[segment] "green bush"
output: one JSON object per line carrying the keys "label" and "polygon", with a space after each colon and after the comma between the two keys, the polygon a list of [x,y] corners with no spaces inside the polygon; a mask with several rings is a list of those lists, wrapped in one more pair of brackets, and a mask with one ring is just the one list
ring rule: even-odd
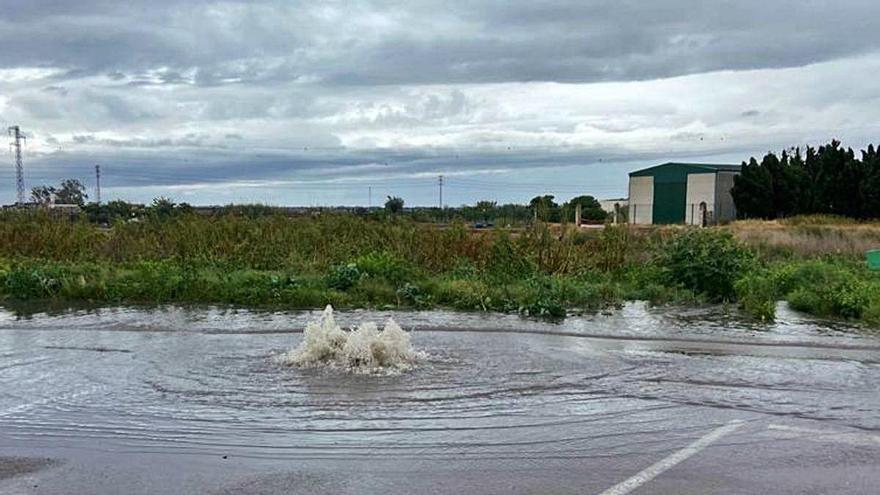
{"label": "green bush", "polygon": [[449,275],[453,278],[460,279],[475,278],[478,274],[478,270],[471,259],[464,257],[456,258],[452,268],[449,272]]}
{"label": "green bush", "polygon": [[281,292],[278,303],[297,308],[320,308],[330,304],[336,307],[342,307],[352,303],[346,293],[319,287],[296,286],[285,289]]}
{"label": "green bush", "polygon": [[394,288],[389,285],[387,281],[365,277],[358,282],[349,292],[354,300],[362,305],[373,306],[395,305],[398,301],[397,293]]}
{"label": "green bush", "polygon": [[432,296],[428,294],[420,287],[414,284],[406,283],[397,289],[396,293],[401,303],[414,306],[418,308],[427,308],[432,306]]}
{"label": "green bush", "polygon": [[5,272],[3,280],[3,292],[13,298],[21,300],[51,298],[61,289],[60,272],[54,265],[40,265],[27,263],[13,265]]}
{"label": "green bush", "polygon": [[553,299],[564,306],[582,309],[596,309],[606,304],[619,302],[622,296],[619,284],[605,277],[597,277],[591,280],[581,277],[577,279],[561,276],[549,277],[547,289]]}
{"label": "green bush", "polygon": [[711,301],[720,301],[733,300],[736,295],[734,284],[745,272],[754,258],[751,252],[733,238],[730,232],[712,229],[690,229],[672,237],[663,248],[660,258],[660,265],[665,268],[669,280],[693,291],[705,294]]}
{"label": "green bush", "polygon": [[873,286],[871,292],[870,302],[864,310],[862,314],[862,319],[870,325],[876,326],[880,325],[880,288]]}
{"label": "green bush", "polygon": [[495,240],[491,246],[489,252],[486,262],[485,271],[486,275],[493,279],[501,281],[515,280],[519,280],[527,278],[533,275],[536,270],[535,265],[519,250],[507,233],[502,233]]}
{"label": "green bush", "polygon": [[346,263],[348,264],[338,265],[331,268],[325,279],[327,287],[343,291],[351,288],[365,275],[358,267],[356,263]]}
{"label": "green bush", "polygon": [[[297,280],[293,277],[285,274],[245,270],[230,273],[221,279],[221,286],[216,290],[225,295],[225,302],[242,305],[254,305],[278,303],[283,300],[284,291],[298,286]],[[204,274],[198,274],[196,284],[201,286],[204,282]],[[183,288],[181,290],[192,295],[188,298],[201,299]]]}
{"label": "green bush", "polygon": [[870,302],[868,295],[868,286],[865,282],[853,279],[842,284],[835,289],[833,296],[833,310],[836,315],[846,318],[860,318]]}
{"label": "green bush", "polygon": [[632,248],[628,229],[624,226],[620,226],[606,225],[594,243],[594,263],[597,268],[604,271],[609,271],[621,268],[626,260],[628,251]]}
{"label": "green bush", "polygon": [[450,306],[457,309],[472,310],[481,310],[486,311],[492,306],[492,300],[488,288],[484,282],[476,280],[444,280],[434,286],[433,289],[438,303]]}
{"label": "green bush", "polygon": [[356,258],[353,262],[361,274],[374,278],[381,278],[395,285],[401,285],[413,276],[413,269],[407,263],[387,252],[372,252]]}
{"label": "green bush", "polygon": [[880,293],[875,286],[861,279],[855,270],[846,266],[824,261],[809,261],[790,270],[786,283],[791,289],[786,298],[793,309],[821,316],[831,316],[847,318],[860,318],[872,303],[872,299]]}
{"label": "green bush", "polygon": [[773,279],[763,273],[752,272],[739,279],[735,284],[735,289],[738,301],[740,306],[745,312],[753,317],[763,321],[773,321],[775,317],[775,310],[777,298],[777,289]]}
{"label": "green bush", "polygon": [[564,318],[566,315],[566,310],[564,306],[544,293],[539,293],[538,297],[533,298],[523,302],[519,308],[519,313],[530,316],[557,318]]}
{"label": "green bush", "polygon": [[108,282],[106,290],[109,299],[119,301],[156,302],[165,302],[178,300],[181,295],[185,277],[189,275],[177,265],[168,261],[143,261],[125,267],[121,270]]}
{"label": "green bush", "polygon": [[544,316],[557,318],[564,317],[566,312],[564,303],[567,296],[573,296],[576,292],[571,285],[567,287],[561,287],[554,277],[534,277],[513,287],[517,290],[508,290],[503,305],[507,308],[513,308],[521,314],[532,316]]}

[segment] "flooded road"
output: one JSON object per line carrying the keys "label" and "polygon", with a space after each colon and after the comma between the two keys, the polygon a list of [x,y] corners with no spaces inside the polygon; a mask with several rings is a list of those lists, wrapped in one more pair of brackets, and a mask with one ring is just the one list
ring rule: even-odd
{"label": "flooded road", "polygon": [[108,309],[22,316],[0,310],[0,493],[358,493],[556,493],[876,493],[880,476],[880,339],[852,328],[807,319],[780,308],[780,321],[771,327],[754,326],[722,308],[652,309],[635,303],[609,314],[569,318],[557,324],[508,316],[438,312],[337,312],[337,321],[346,326],[393,316],[428,356],[413,371],[381,376],[279,366],[274,357],[297,345],[303,336],[296,332],[318,313],[266,313],[205,308]]}

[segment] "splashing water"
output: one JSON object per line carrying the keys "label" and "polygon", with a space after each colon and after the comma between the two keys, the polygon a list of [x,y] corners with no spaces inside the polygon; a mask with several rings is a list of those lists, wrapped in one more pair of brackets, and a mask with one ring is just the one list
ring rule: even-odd
{"label": "splashing water", "polygon": [[277,357],[282,364],[304,367],[328,366],[362,373],[406,371],[412,368],[421,360],[427,357],[426,353],[414,350],[410,341],[410,335],[406,332],[390,317],[386,322],[384,328],[380,331],[374,322],[366,322],[349,331],[345,331],[335,323],[332,306],[328,305],[325,309],[320,320],[308,323],[304,330],[303,339],[299,346]]}

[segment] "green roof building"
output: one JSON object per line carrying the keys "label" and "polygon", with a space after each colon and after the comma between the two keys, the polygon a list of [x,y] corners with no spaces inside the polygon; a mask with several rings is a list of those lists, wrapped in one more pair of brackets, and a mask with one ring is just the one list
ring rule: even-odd
{"label": "green roof building", "polygon": [[733,177],[740,172],[741,165],[682,163],[670,162],[629,173],[629,219],[632,224],[679,224],[702,225],[725,223],[732,221],[737,215],[730,191],[733,186]]}

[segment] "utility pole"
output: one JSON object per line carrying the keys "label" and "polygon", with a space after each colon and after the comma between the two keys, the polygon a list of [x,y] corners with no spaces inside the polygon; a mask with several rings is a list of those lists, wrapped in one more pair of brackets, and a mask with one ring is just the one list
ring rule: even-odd
{"label": "utility pole", "polygon": [[25,191],[23,173],[21,142],[27,138],[21,133],[20,127],[16,125],[8,128],[8,134],[13,137],[13,141],[10,145],[14,151],[16,171],[17,204],[22,205],[25,201]]}
{"label": "utility pole", "polygon": [[439,175],[438,177],[439,197],[439,207],[442,211],[443,207],[443,187],[444,179],[443,175]]}
{"label": "utility pole", "polygon": [[96,163],[95,167],[96,179],[96,201],[100,206],[101,200],[101,185],[100,178],[101,180],[100,169],[100,165]]}
{"label": "utility pole", "polygon": [[368,209],[369,211],[372,207],[372,187],[370,186],[368,186]]}

